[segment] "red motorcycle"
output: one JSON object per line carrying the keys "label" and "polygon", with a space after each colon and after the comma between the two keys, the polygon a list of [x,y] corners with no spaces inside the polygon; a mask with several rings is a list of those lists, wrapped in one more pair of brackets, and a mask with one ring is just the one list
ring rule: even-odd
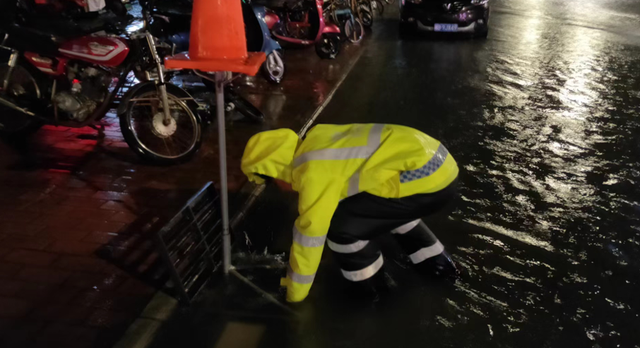
{"label": "red motorcycle", "polygon": [[[136,76],[142,82],[130,87],[118,106],[121,130],[125,139],[134,152],[146,159],[166,164],[185,160],[197,152],[201,143],[201,120],[197,112],[198,105],[187,92],[176,86],[165,82],[162,64],[158,54],[155,39],[147,32],[122,36],[89,34],[102,31],[117,32],[119,28],[105,24],[103,16],[96,18],[97,22],[75,24],[84,30],[72,37],[61,37],[22,25],[18,10],[14,10],[13,20],[4,19],[0,28],[4,33],[0,50],[8,52],[9,58],[5,66],[0,66],[0,134],[7,138],[23,137],[36,130],[44,123],[68,127],[78,127],[91,126],[110,110],[126,81]],[[150,79],[151,74],[158,77],[154,80]],[[7,8],[2,13],[7,14]]]}
{"label": "red motorcycle", "polygon": [[315,44],[316,51],[319,56],[324,59],[335,59],[339,52],[341,44],[339,27],[332,23],[328,23],[323,14],[323,0],[300,0],[290,7],[285,3],[284,7],[267,11],[265,18],[267,24],[272,33],[278,40],[289,43],[304,46]]}

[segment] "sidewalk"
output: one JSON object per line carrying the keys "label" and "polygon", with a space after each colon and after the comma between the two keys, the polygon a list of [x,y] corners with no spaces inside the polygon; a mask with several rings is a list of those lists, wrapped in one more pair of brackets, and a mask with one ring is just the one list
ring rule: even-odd
{"label": "sidewalk", "polygon": [[[45,127],[19,149],[0,143],[0,347],[111,347],[145,307],[156,291],[152,270],[148,269],[156,255],[147,252],[154,246],[144,236],[154,229],[153,220],[180,207],[193,192],[209,181],[218,182],[217,140],[215,127],[208,127],[200,153],[190,162],[179,166],[159,167],[143,164],[128,148],[121,135],[116,116],[105,117],[106,128],[103,134],[91,128],[76,129]],[[285,80],[279,87],[270,85],[260,77],[243,79],[241,92],[265,113],[266,120],[262,125],[239,121],[229,124],[227,134],[231,201],[246,181],[238,166],[245,143],[251,135],[263,130],[286,127],[299,131],[326,101],[346,75],[361,53],[361,47],[352,45],[343,48],[339,58],[333,61],[321,61],[311,49],[286,51],[287,70]],[[136,259],[128,268],[113,260]]]}

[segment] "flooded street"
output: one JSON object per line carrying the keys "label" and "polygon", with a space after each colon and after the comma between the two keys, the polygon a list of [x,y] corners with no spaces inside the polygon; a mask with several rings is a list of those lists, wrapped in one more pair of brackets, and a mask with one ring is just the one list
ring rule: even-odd
{"label": "flooded street", "polygon": [[468,276],[437,302],[445,301],[427,326],[440,334],[428,338],[432,346],[480,346],[480,341],[493,342],[484,346],[535,347],[568,345],[573,346],[640,347],[639,312],[640,202],[640,163],[640,26],[640,7],[635,1],[493,1],[490,37],[485,41],[422,40],[396,41],[395,22],[389,19],[376,32],[374,41],[321,118],[320,123],[383,122],[411,125],[443,141],[461,166],[461,199],[449,220],[431,225],[466,271]]}
{"label": "flooded street", "polygon": [[[360,59],[318,119],[319,123],[393,123],[412,126],[442,141],[460,165],[460,198],[447,213],[425,219],[464,271],[458,282],[427,281],[415,274],[391,242],[383,247],[393,292],[378,303],[363,304],[341,296],[344,286],[330,254],[326,253],[309,300],[294,309],[300,313],[296,320],[282,319],[279,309],[260,307],[235,289],[227,290],[227,301],[212,292],[197,309],[183,312],[156,341],[157,348],[180,343],[177,333],[188,334],[196,346],[214,346],[226,323],[240,321],[260,328],[261,346],[325,347],[640,347],[640,237],[640,163],[640,7],[637,1],[494,0],[492,4],[489,39],[475,40],[433,37],[399,40],[396,5],[386,7],[385,18],[378,21]],[[244,229],[253,251],[277,254],[287,251],[291,241],[288,231],[295,217],[295,200],[270,188],[260,201]],[[249,276],[277,296],[276,274],[267,277]],[[252,307],[260,316],[233,313],[235,305]]]}

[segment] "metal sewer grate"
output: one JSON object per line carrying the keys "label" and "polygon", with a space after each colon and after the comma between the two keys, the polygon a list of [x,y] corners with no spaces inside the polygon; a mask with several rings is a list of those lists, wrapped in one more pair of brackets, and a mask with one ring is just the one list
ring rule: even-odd
{"label": "metal sewer grate", "polygon": [[220,266],[222,262],[222,246],[221,219],[219,205],[219,197],[211,181],[192,197],[176,216],[171,219],[157,234],[157,243],[160,254],[169,271],[172,282],[181,303],[186,304],[190,303]]}

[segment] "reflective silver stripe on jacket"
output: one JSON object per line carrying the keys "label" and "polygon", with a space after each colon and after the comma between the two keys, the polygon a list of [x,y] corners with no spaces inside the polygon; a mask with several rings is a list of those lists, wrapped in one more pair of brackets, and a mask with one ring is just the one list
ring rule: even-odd
{"label": "reflective silver stripe on jacket", "polygon": [[297,273],[292,270],[290,266],[288,268],[287,275],[292,281],[301,284],[308,284],[312,283],[315,277],[315,273],[311,275],[302,275]]}
{"label": "reflective silver stripe on jacket", "polygon": [[391,233],[398,234],[404,234],[410,231],[418,225],[421,221],[419,218],[418,220],[412,221],[406,224],[400,226],[392,230]]}
{"label": "reflective silver stripe on jacket", "polygon": [[440,254],[444,251],[444,246],[438,240],[433,246],[427,247],[421,249],[410,255],[409,256],[412,262],[415,264],[419,263],[429,258],[436,256]]}
{"label": "reflective silver stripe on jacket", "polygon": [[368,279],[377,273],[383,265],[384,261],[381,254],[378,259],[373,263],[363,269],[356,271],[349,271],[341,270],[344,277],[348,280],[356,282],[361,281]]}
{"label": "reflective silver stripe on jacket", "polygon": [[331,250],[337,253],[348,254],[357,252],[363,249],[367,244],[368,246],[369,241],[365,240],[358,241],[354,243],[348,244],[339,244],[335,243],[328,239],[327,244]]}
{"label": "reflective silver stripe on jacket", "polygon": [[358,170],[357,172],[353,174],[348,183],[348,189],[347,196],[349,197],[359,193],[359,187],[360,173]]}
{"label": "reflective silver stripe on jacket", "polygon": [[441,144],[440,144],[437,150],[433,156],[425,165],[420,168],[414,170],[406,171],[400,173],[400,183],[405,183],[424,178],[431,175],[439,169],[445,161],[449,153],[447,149]]}
{"label": "reflective silver stripe on jacket", "polygon": [[319,247],[324,245],[327,236],[312,237],[304,235],[298,231],[298,230],[294,225],[293,232],[293,241],[298,244],[305,247]]}
{"label": "reflective silver stripe on jacket", "polygon": [[[369,135],[367,147],[369,148],[370,154],[367,158],[371,156],[379,147],[381,143],[381,138],[384,125],[376,124],[372,128]],[[349,180],[348,184],[348,188],[347,197],[352,196],[360,192],[359,186],[360,178],[360,172],[361,168],[359,168],[352,176]]]}
{"label": "reflective silver stripe on jacket", "polygon": [[358,159],[364,159],[368,158],[376,151],[380,144],[382,131],[385,125],[381,124],[374,124],[370,130],[367,141],[367,145],[354,147],[342,148],[335,148],[316,150],[305,153],[294,159],[293,164],[293,169],[309,161],[318,160],[335,160]]}

